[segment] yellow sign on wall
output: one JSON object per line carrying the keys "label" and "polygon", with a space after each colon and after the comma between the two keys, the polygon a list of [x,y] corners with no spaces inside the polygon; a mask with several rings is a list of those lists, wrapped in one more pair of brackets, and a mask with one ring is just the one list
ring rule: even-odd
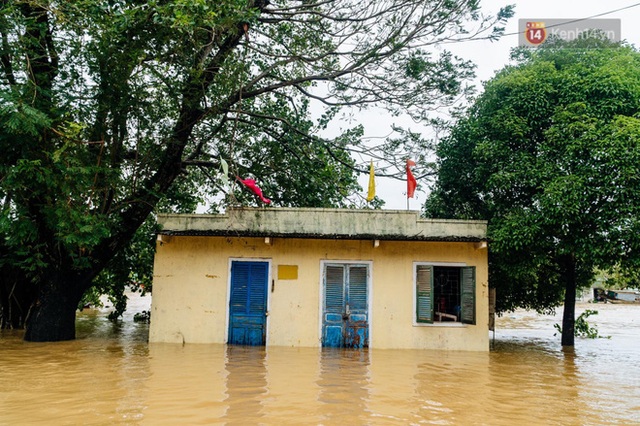
{"label": "yellow sign on wall", "polygon": [[278,280],[294,280],[298,279],[298,265],[278,265],[278,272],[277,274]]}

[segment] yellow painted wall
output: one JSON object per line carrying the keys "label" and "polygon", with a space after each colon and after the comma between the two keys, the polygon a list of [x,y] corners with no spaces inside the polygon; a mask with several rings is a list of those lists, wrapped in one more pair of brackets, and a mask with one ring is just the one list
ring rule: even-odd
{"label": "yellow painted wall", "polygon": [[[369,344],[376,348],[418,348],[485,351],[489,349],[488,326],[488,277],[486,249],[476,249],[474,243],[412,242],[381,241],[376,249],[370,241],[291,239],[272,239],[271,244],[266,244],[263,238],[191,237],[174,237],[167,243],[158,243],[155,262],[150,337],[151,342],[225,343],[226,338],[230,259],[269,260],[271,270],[268,295],[267,345],[292,346],[320,346],[321,325],[321,261],[371,261],[370,320]],[[414,322],[414,289],[413,274],[414,262],[462,263],[476,267],[476,326],[453,323],[417,326]],[[280,265],[298,265],[298,279],[278,280],[276,267]]]}

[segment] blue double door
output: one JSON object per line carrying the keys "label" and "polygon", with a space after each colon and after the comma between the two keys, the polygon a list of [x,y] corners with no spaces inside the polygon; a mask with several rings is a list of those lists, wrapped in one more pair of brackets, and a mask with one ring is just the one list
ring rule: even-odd
{"label": "blue double door", "polygon": [[[322,346],[331,347],[364,348],[369,346],[368,295],[369,267],[365,264],[324,264],[323,283],[324,292],[323,303]],[[269,262],[255,261],[232,261],[229,312],[228,344],[241,345],[264,346],[266,341],[267,302],[269,271]]]}
{"label": "blue double door", "polygon": [[232,261],[231,270],[231,282],[229,310],[228,344],[242,345],[263,346],[266,341],[267,295],[269,271],[269,263],[258,261]]}
{"label": "blue double door", "polygon": [[322,337],[322,346],[329,347],[363,348],[369,346],[368,301],[368,285],[369,269],[367,265],[357,264],[325,264],[323,278],[324,291]]}

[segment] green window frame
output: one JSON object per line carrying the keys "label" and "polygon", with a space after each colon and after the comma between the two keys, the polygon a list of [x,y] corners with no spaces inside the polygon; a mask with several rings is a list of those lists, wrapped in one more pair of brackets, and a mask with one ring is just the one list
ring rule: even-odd
{"label": "green window frame", "polygon": [[[422,263],[415,263],[415,321],[419,324],[431,324],[447,320],[464,324],[476,325],[476,268],[471,266],[444,266]],[[444,298],[438,276],[447,274],[447,284],[452,292],[448,297],[448,310]]]}
{"label": "green window frame", "polygon": [[416,265],[416,321],[419,323],[433,323],[433,266],[425,265]]}

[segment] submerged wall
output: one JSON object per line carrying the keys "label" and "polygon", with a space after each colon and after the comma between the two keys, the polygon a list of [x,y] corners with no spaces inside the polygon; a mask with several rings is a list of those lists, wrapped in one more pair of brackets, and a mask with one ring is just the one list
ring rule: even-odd
{"label": "submerged wall", "polygon": [[[173,236],[158,242],[155,262],[150,335],[151,342],[225,343],[227,336],[231,259],[256,259],[270,262],[266,345],[320,347],[322,294],[321,261],[371,261],[371,278],[369,316],[370,325],[369,346],[377,348],[409,348],[487,351],[489,347],[488,330],[488,285],[487,250],[472,242],[380,241],[378,247],[370,240],[344,240],[216,236]],[[414,319],[414,262],[449,263],[476,267],[476,326],[454,323],[416,324]],[[297,279],[277,279],[279,265],[297,266]]]}

